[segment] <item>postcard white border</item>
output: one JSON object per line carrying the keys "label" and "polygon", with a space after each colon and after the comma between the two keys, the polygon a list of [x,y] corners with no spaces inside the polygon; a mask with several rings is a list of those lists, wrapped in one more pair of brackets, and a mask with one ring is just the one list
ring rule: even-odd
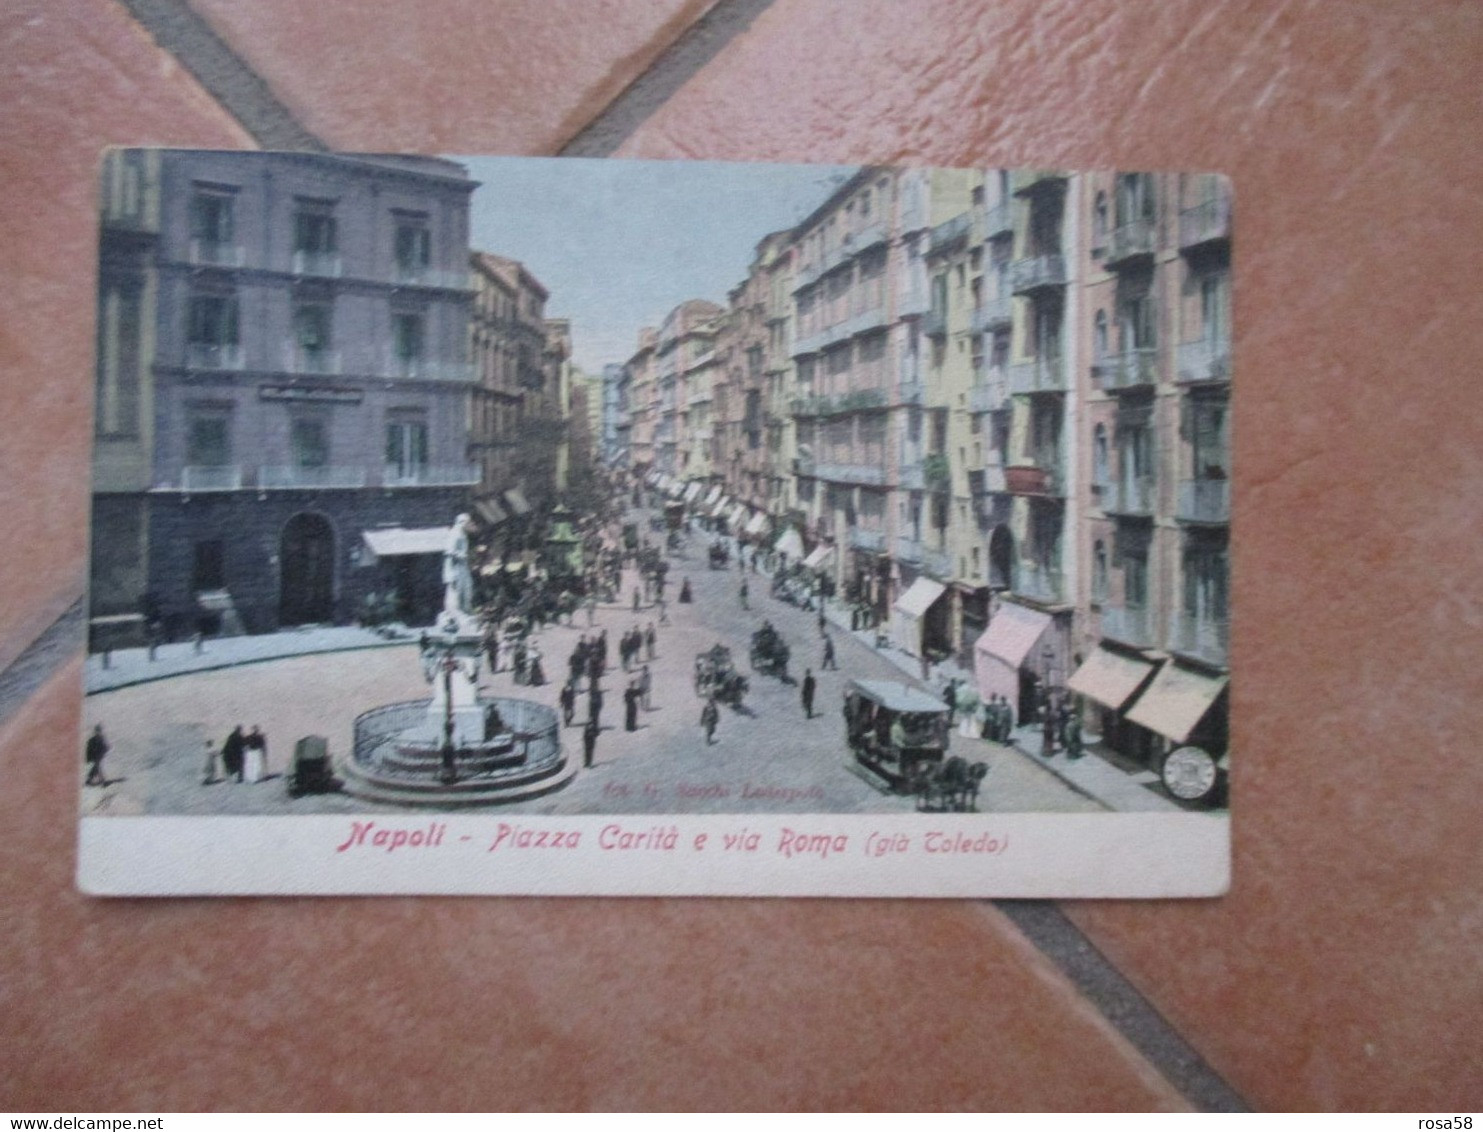
{"label": "postcard white border", "polygon": [[1126,814],[667,815],[551,816],[405,812],[367,815],[266,817],[82,817],[78,885],[87,894],[101,896],[279,895],[384,895],[791,896],[970,898],[1162,898],[1223,896],[1230,883],[1230,827],[1228,813]]}

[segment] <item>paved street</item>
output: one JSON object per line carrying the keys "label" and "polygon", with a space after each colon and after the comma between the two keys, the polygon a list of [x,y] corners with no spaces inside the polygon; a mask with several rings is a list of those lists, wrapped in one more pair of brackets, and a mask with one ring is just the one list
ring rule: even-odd
{"label": "paved street", "polygon": [[[538,699],[555,707],[569,652],[583,633],[607,628],[612,661],[604,681],[605,703],[595,765],[555,795],[499,807],[500,812],[561,814],[623,812],[888,812],[912,810],[914,800],[880,793],[846,768],[841,714],[842,690],[849,678],[908,680],[899,669],[845,632],[833,630],[840,670],[819,672],[822,644],[814,615],[770,598],[768,577],[747,572],[750,610],[740,608],[738,569],[710,570],[705,559],[706,537],[697,533],[686,550],[672,556],[667,598],[670,624],[659,626],[652,711],[641,711],[637,732],[624,731],[622,692],[628,678],[617,664],[617,639],[629,626],[660,620],[656,608],[630,609],[636,575],[625,573],[622,605],[598,606],[591,631],[583,609],[572,626],[549,627],[538,638],[549,683],[537,689],[515,686],[508,671],[483,677],[483,686],[495,694]],[[353,718],[371,707],[427,695],[413,644],[335,653],[301,655],[174,677],[88,696],[87,720],[103,723],[113,749],[105,765],[112,785],[84,789],[84,810],[105,813],[267,814],[365,812],[379,807],[346,795],[289,799],[282,776],[296,736],[324,733],[337,757],[349,751]],[[1087,812],[1103,809],[1019,751],[953,733],[951,753],[991,766],[978,804],[982,811]],[[740,711],[723,706],[714,746],[707,746],[699,724],[701,704],[693,689],[694,657],[718,642],[728,645],[752,686]],[[220,740],[238,723],[261,726],[269,738],[269,778],[256,784],[202,784],[205,740]],[[792,649],[790,672],[796,681],[811,666],[819,680],[814,719],[804,718],[797,686],[749,671],[750,633],[770,619]],[[562,730],[569,756],[581,761],[581,729]],[[692,605],[675,600],[685,577],[695,591]]]}

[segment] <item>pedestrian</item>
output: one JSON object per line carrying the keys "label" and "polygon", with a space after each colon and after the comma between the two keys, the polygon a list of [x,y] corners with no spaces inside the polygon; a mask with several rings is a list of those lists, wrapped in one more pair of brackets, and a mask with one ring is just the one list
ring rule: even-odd
{"label": "pedestrian", "polygon": [[648,661],[654,661],[656,657],[656,652],[657,634],[653,623],[651,620],[646,627],[644,638],[646,649],[646,656]]}
{"label": "pedestrian", "polygon": [[110,748],[104,735],[102,724],[97,724],[85,747],[85,760],[88,766],[88,773],[84,785],[107,785],[107,781],[103,768],[103,760]]}
{"label": "pedestrian", "polygon": [[499,652],[500,640],[499,633],[492,625],[485,629],[484,640],[484,646],[491,674],[499,673]]}
{"label": "pedestrian", "polygon": [[266,765],[267,747],[266,740],[259,726],[255,724],[244,740],[244,780],[248,783],[256,783],[266,777]]}
{"label": "pedestrian", "polygon": [[205,743],[205,762],[203,770],[203,785],[212,785],[218,781],[218,774],[219,760],[217,751],[213,740],[207,739]]}
{"label": "pedestrian", "polygon": [[838,668],[835,651],[835,646],[832,637],[826,633],[824,637],[823,656],[820,670],[829,670]]}
{"label": "pedestrian", "polygon": [[625,731],[632,732],[637,731],[637,716],[640,697],[640,693],[636,682],[631,681],[624,692],[625,708]]}
{"label": "pedestrian", "polygon": [[710,697],[703,709],[700,721],[706,737],[707,745],[713,745],[715,732],[719,722],[719,712],[714,697]]}
{"label": "pedestrian", "polygon": [[748,585],[744,576],[739,591],[740,605],[743,610],[749,609],[748,602]]}
{"label": "pedestrian", "polygon": [[1063,737],[1068,759],[1080,759],[1084,753],[1080,714],[1067,709],[1066,716],[1063,726]]}
{"label": "pedestrian", "polygon": [[652,711],[651,693],[652,689],[652,675],[647,664],[642,668],[639,678],[639,688],[642,699],[643,706],[646,711]]}
{"label": "pedestrian", "polygon": [[682,580],[682,584],[678,599],[681,604],[693,603],[693,594],[688,576]]}
{"label": "pedestrian", "polygon": [[589,722],[600,724],[600,719],[604,698],[601,687],[594,681],[589,691]]}
{"label": "pedestrian", "polygon": [[562,710],[564,726],[572,726],[575,708],[576,694],[575,680],[573,679],[564,684],[559,694],[559,702]]}
{"label": "pedestrian", "polygon": [[1047,759],[1053,756],[1057,747],[1056,740],[1057,721],[1054,709],[1047,703],[1042,710],[1042,756]]}
{"label": "pedestrian", "polygon": [[238,725],[229,734],[222,746],[222,765],[227,778],[235,776],[239,784],[243,781],[245,748],[245,738],[242,727]]}
{"label": "pedestrian", "polygon": [[667,613],[667,605],[661,594],[657,603],[660,611],[659,624],[664,625],[670,624]]}
{"label": "pedestrian", "polygon": [[590,769],[594,763],[595,750],[600,729],[598,722],[594,717],[589,719],[583,730],[584,768]]}
{"label": "pedestrian", "polygon": [[588,627],[592,627],[594,623],[596,600],[595,595],[588,597],[586,604],[587,620]]}
{"label": "pedestrian", "polygon": [[944,701],[948,710],[947,725],[950,731],[956,723],[958,709],[957,698],[957,693],[959,681],[955,676],[949,679],[944,692]]}
{"label": "pedestrian", "polygon": [[807,719],[812,719],[813,713],[813,705],[817,683],[810,669],[806,668],[801,685],[801,695],[802,705]]}
{"label": "pedestrian", "polygon": [[545,680],[541,655],[538,649],[532,646],[530,650],[528,664],[528,682],[530,686],[544,686]]}
{"label": "pedestrian", "polygon": [[632,601],[632,607],[634,612],[638,612],[640,608],[640,601],[641,597],[639,588],[636,585],[633,590]]}
{"label": "pedestrian", "polygon": [[921,675],[921,679],[924,684],[930,683],[931,669],[931,662],[924,646],[920,659]]}

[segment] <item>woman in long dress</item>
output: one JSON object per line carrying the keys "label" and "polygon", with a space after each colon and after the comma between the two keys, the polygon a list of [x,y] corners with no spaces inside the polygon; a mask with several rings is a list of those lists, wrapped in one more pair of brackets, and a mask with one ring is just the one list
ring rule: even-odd
{"label": "woman in long dress", "polygon": [[245,741],[243,776],[244,783],[257,783],[266,776],[266,743],[259,726],[255,725]]}

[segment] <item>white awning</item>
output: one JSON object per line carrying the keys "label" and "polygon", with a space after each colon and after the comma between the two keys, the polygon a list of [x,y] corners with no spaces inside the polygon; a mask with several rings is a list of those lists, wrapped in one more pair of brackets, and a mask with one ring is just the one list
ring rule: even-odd
{"label": "white awning", "polygon": [[505,509],[493,498],[478,501],[475,506],[475,510],[483,521],[490,526],[495,526],[507,520],[509,516]]}
{"label": "white awning", "polygon": [[804,566],[810,569],[824,569],[831,563],[835,554],[835,548],[831,545],[820,545],[805,559]]}
{"label": "white awning", "polygon": [[688,503],[694,501],[702,489],[703,485],[700,481],[692,481],[686,488],[684,494],[684,501]]}
{"label": "white awning", "polygon": [[740,524],[747,514],[747,508],[742,504],[738,503],[734,503],[731,508],[729,514],[726,516],[729,523],[733,526]]}
{"label": "white awning", "polygon": [[767,525],[767,515],[762,512],[757,512],[752,517],[745,528],[745,532],[749,535],[755,536],[761,534]]}
{"label": "white awning", "polygon": [[946,592],[946,586],[926,576],[919,576],[908,589],[894,604],[891,620],[892,635],[898,647],[912,655],[922,655],[922,620],[935,602]]}
{"label": "white awning", "polygon": [[1121,710],[1148,676],[1152,674],[1155,666],[1150,662],[1113,652],[1099,645],[1067,681],[1067,687],[1072,691],[1090,698],[1116,711]]}
{"label": "white awning", "polygon": [[517,487],[508,490],[504,493],[504,497],[514,515],[518,516],[528,514],[532,509],[525,497],[521,488]]}
{"label": "white awning", "polygon": [[449,545],[449,529],[445,527],[428,528],[384,528],[368,530],[363,533],[364,543],[376,557],[381,558],[444,553]]}
{"label": "white awning", "polygon": [[730,507],[730,500],[723,497],[711,508],[710,515],[711,518],[720,518]]}
{"label": "white awning", "polygon": [[1177,744],[1185,742],[1226,686],[1228,678],[1224,676],[1210,676],[1178,665],[1171,661],[1164,664],[1150,684],[1126,714],[1128,720],[1166,736]]}
{"label": "white awning", "polygon": [[722,492],[722,488],[718,485],[713,485],[711,489],[705,497],[703,505],[707,507],[711,507],[720,499]]}
{"label": "white awning", "polygon": [[779,538],[775,545],[775,550],[780,554],[785,555],[790,559],[801,559],[804,555],[804,547],[801,537],[796,529],[789,527]]}

